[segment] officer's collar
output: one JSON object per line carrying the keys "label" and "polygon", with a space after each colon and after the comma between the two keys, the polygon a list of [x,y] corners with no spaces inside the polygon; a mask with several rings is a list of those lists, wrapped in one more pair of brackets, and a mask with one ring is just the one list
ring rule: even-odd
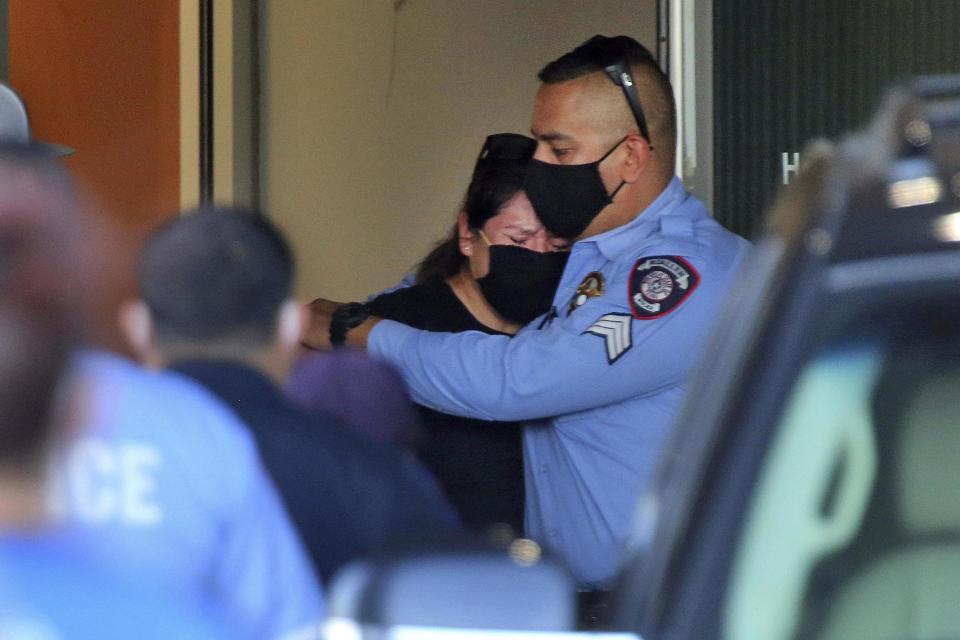
{"label": "officer's collar", "polygon": [[661,218],[665,215],[676,212],[690,195],[685,189],[679,178],[674,177],[652,203],[629,222],[623,225],[586,239],[580,242],[593,242],[604,257],[612,261],[617,259],[624,252],[636,247],[638,240],[648,236],[658,229]]}

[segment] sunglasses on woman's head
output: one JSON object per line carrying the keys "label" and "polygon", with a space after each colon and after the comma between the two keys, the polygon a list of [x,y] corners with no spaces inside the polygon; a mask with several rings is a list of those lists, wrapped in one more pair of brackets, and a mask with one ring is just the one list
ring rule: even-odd
{"label": "sunglasses on woman's head", "polygon": [[536,140],[520,134],[508,133],[501,133],[488,136],[478,157],[477,164],[485,161],[502,160],[527,161],[532,158],[537,146]]}

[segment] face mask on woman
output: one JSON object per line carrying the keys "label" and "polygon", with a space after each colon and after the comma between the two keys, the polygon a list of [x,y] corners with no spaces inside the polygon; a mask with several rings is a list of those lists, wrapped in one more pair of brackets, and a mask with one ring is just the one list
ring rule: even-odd
{"label": "face mask on woman", "polygon": [[551,252],[543,253],[513,245],[491,245],[481,231],[481,236],[489,244],[489,272],[477,280],[480,290],[491,305],[503,318],[524,325],[549,311],[570,252]]}

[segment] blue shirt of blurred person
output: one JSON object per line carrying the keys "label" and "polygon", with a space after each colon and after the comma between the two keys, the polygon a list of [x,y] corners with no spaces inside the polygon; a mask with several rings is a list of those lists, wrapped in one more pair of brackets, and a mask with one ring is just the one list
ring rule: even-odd
{"label": "blue shirt of blurred person", "polygon": [[306,638],[319,624],[324,612],[319,584],[300,541],[259,458],[250,434],[227,409],[195,384],[174,374],[146,370],[125,358],[102,352],[87,352],[78,357],[70,388],[77,437],[64,452],[57,502],[68,520],[95,534],[99,545],[124,568],[182,592],[194,593],[211,602],[258,639],[303,633]]}
{"label": "blue shirt of blurred person", "polygon": [[73,535],[64,531],[24,532],[0,532],[0,638],[7,640],[109,640],[186,638],[204,640],[250,637],[236,629],[228,629],[198,602],[184,600],[123,578],[91,560],[84,545]]}

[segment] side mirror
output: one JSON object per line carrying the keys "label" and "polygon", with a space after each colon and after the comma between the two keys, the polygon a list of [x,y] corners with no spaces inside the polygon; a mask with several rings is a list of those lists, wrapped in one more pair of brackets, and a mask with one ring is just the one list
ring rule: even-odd
{"label": "side mirror", "polygon": [[466,550],[425,550],[352,563],[338,573],[329,590],[328,640],[357,639],[380,634],[389,630],[392,638],[400,631],[418,631],[417,636],[435,636],[438,630],[460,629],[525,632],[566,632],[575,629],[576,611],[575,584],[571,576],[557,563],[542,556],[532,541],[518,540],[507,550],[470,549]]}

